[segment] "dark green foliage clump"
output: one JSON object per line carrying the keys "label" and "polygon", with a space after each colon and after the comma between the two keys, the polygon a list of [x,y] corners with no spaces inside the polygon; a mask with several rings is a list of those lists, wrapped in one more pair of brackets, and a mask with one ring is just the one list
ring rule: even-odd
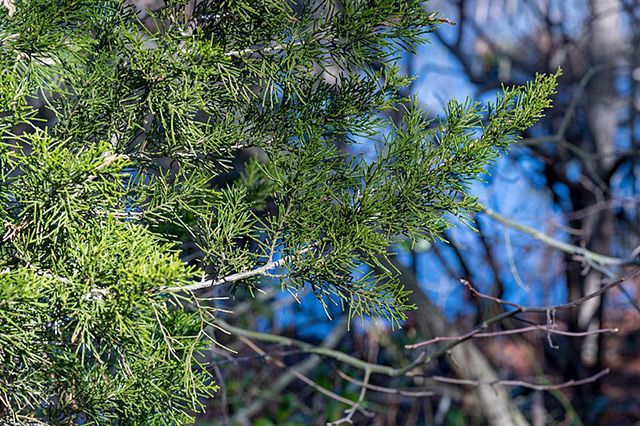
{"label": "dark green foliage clump", "polygon": [[[448,226],[446,215],[464,218],[479,207],[467,188],[480,172],[549,106],[556,76],[541,76],[527,86],[507,90],[493,105],[449,103],[446,119],[434,122],[400,92],[412,79],[401,75],[396,62],[406,50],[412,51],[441,20],[418,0],[343,0],[339,9],[330,2],[237,1],[165,2],[143,20],[140,12],[118,0],[84,1],[14,0],[0,10],[0,269],[0,421],[63,424],[183,424],[200,408],[199,400],[217,389],[201,360],[213,311],[190,290],[246,272],[235,284],[254,286],[259,276],[278,274],[283,288],[295,292],[309,285],[323,304],[336,303],[354,316],[384,317],[396,324],[409,308],[407,294],[393,277],[393,272],[370,274],[398,236],[432,240]],[[384,113],[406,107],[403,122],[393,124]],[[357,152],[375,152],[373,160]]]}

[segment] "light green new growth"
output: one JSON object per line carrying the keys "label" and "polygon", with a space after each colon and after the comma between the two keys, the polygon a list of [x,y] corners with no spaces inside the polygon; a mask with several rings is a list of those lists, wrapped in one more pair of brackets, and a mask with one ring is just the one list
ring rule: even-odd
{"label": "light green new growth", "polygon": [[[117,0],[12,0],[0,12],[0,422],[63,424],[181,424],[190,422],[205,398],[217,389],[202,359],[210,340],[205,331],[215,312],[189,290],[226,283],[254,287],[261,276],[277,274],[283,288],[295,292],[308,285],[325,306],[335,302],[354,316],[386,317],[394,324],[404,319],[409,297],[390,270],[385,274],[369,273],[398,237],[433,240],[447,227],[447,214],[464,218],[479,207],[467,190],[477,175],[549,107],[557,76],[539,76],[527,86],[509,89],[492,105],[449,102],[444,120],[434,121],[400,92],[412,79],[401,75],[396,61],[407,51],[413,51],[442,20],[417,0],[342,0],[340,9],[325,1],[284,2],[280,0],[165,1],[143,21],[141,12]],[[403,107],[402,122],[393,124],[384,113]],[[374,152],[378,155],[371,161],[356,152]]]}

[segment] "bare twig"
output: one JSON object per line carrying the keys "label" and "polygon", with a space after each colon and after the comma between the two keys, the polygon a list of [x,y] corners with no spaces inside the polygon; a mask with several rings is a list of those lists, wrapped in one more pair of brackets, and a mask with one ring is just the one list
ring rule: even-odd
{"label": "bare twig", "polygon": [[283,336],[265,333],[262,333],[233,326],[221,319],[217,318],[216,323],[222,328],[234,335],[251,339],[256,340],[301,348],[305,351],[319,355],[335,359],[339,361],[365,371],[368,370],[372,373],[382,374],[392,377],[396,377],[404,375],[405,373],[419,365],[424,361],[426,355],[422,354],[405,367],[397,368],[366,362],[340,351],[324,347],[320,347],[298,340]]}
{"label": "bare twig", "polygon": [[215,375],[216,381],[220,388],[221,399],[222,413],[222,426],[229,426],[230,422],[228,410],[227,393],[227,389],[223,375],[221,373],[219,366],[213,363],[212,367]]}
{"label": "bare twig", "polygon": [[[534,325],[530,326],[508,330],[504,330],[492,332],[472,332],[471,338],[483,338],[494,337],[518,334],[522,334],[535,331],[543,331],[550,334],[564,335],[570,337],[582,337],[593,334],[612,333],[620,332],[618,328],[611,328],[599,329],[582,332],[572,332],[561,330],[553,329],[548,326],[538,325]],[[468,336],[466,334],[459,336],[439,336],[429,340],[410,345],[404,347],[408,349],[413,349],[445,341],[455,341],[464,339]]]}
{"label": "bare twig", "polygon": [[[231,423],[249,424],[249,419],[261,411],[267,402],[271,400],[274,395],[280,395],[297,377],[292,374],[291,370],[287,370],[279,377],[272,382],[268,388],[263,389],[260,393],[241,409],[235,413]],[[301,374],[305,374],[313,369],[321,362],[321,358],[316,355],[312,355],[291,367],[294,370]],[[346,327],[341,327],[337,326],[322,342],[323,347],[333,348],[339,343],[344,334]],[[303,351],[290,351],[286,352],[274,352],[259,354],[252,358],[258,357],[263,358],[270,356],[284,356],[302,352]],[[250,357],[244,357],[240,358],[232,358],[232,362],[240,361],[248,359]]]}
{"label": "bare twig", "polygon": [[585,248],[566,243],[555,239],[535,229],[513,221],[505,217],[490,209],[485,209],[483,213],[509,227],[527,234],[549,246],[557,249],[568,254],[572,254],[590,264],[601,266],[613,266],[636,265],[640,265],[640,262],[635,258],[627,258],[627,259],[603,255],[589,250]]}
{"label": "bare twig", "polygon": [[340,370],[337,370],[337,374],[343,379],[349,382],[361,387],[365,387],[369,390],[387,394],[417,398],[431,397],[436,395],[436,393],[431,391],[416,391],[394,388],[375,385],[369,383],[365,383],[354,378],[346,374]]}
{"label": "bare twig", "polygon": [[[553,238],[533,228],[515,222],[497,213],[490,209],[486,209],[485,213],[489,216],[505,225],[518,230],[527,234],[549,246],[565,253],[574,255],[580,260],[589,266],[601,272],[608,278],[613,279],[616,275],[606,267],[619,267],[633,265],[640,265],[639,248],[634,249],[627,258],[619,258],[602,255],[589,250],[585,248],[566,243]],[[631,305],[640,313],[640,306],[634,298],[624,287],[620,287],[621,291]]]}
{"label": "bare twig", "polygon": [[355,405],[345,410],[346,415],[344,417],[332,422],[328,423],[327,422],[327,426],[338,426],[342,424],[353,424],[353,417],[357,411],[361,408],[367,391],[371,372],[367,368],[364,372],[364,377],[360,391],[358,399]]}
{"label": "bare twig", "polygon": [[604,285],[597,290],[578,299],[566,303],[553,305],[541,306],[535,306],[529,307],[488,295],[482,293],[475,289],[467,280],[460,280],[469,290],[475,296],[501,304],[505,304],[515,308],[516,313],[523,313],[527,312],[534,313],[546,313],[550,311],[557,311],[573,309],[589,300],[599,296],[614,288],[619,286],[626,281],[634,278],[640,274],[640,269],[637,269],[626,276],[610,282]]}
{"label": "bare twig", "polygon": [[530,287],[526,284],[524,282],[521,277],[516,264],[513,253],[513,249],[512,247],[510,233],[506,228],[504,238],[505,236],[505,247],[507,255],[508,262],[511,272],[516,284],[523,290],[526,292],[530,292]]}
{"label": "bare twig", "polygon": [[[273,44],[261,46],[256,46],[243,49],[233,50],[225,52],[224,55],[228,57],[243,57],[249,55],[261,55],[261,56],[281,53],[290,48],[303,46],[308,40],[297,40],[299,41],[290,42],[286,44]],[[314,42],[330,43],[336,41],[335,36],[324,31],[320,31],[312,37],[309,41]],[[443,17],[434,17],[432,21],[433,24],[446,23],[446,24],[455,25],[453,21]]]}
{"label": "bare twig", "polygon": [[293,368],[287,366],[281,361],[271,357],[247,338],[241,336],[240,339],[248,346],[257,353],[264,356],[268,361],[281,368],[286,369],[297,378],[317,391],[337,401],[347,405],[368,416],[371,414],[362,408],[355,402],[349,399],[343,397],[319,385],[314,381]]}
{"label": "bare twig", "polygon": [[[498,323],[506,319],[513,317],[519,313],[531,312],[534,313],[545,313],[552,310],[556,311],[572,309],[592,299],[601,295],[611,289],[620,286],[623,282],[636,277],[640,274],[640,269],[637,269],[627,276],[611,282],[603,286],[599,289],[581,298],[567,303],[540,307],[527,307],[495,297],[482,294],[471,286],[468,282],[462,281],[472,292],[475,295],[494,302],[511,306],[515,308],[504,312],[485,321],[473,330],[463,335],[459,336],[453,341],[434,353],[423,361],[427,364],[440,357],[458,345],[472,338],[476,335],[487,329],[490,325]],[[422,342],[406,347],[414,349],[426,345]]]}
{"label": "bare twig", "polygon": [[[299,40],[294,42],[290,42],[286,44],[275,44],[260,46],[255,46],[253,47],[225,52],[224,55],[230,57],[242,57],[254,55],[264,56],[283,53],[294,47],[300,47],[304,45],[306,41],[304,40]],[[312,37],[311,42],[322,42],[329,43],[335,40],[333,35],[327,35],[326,32],[322,31]]]}
{"label": "bare twig", "polygon": [[[171,292],[192,291],[210,287],[218,286],[257,276],[268,276],[272,270],[283,266],[291,260],[293,256],[289,256],[273,261],[268,262],[261,266],[250,270],[232,274],[218,279],[202,280],[201,281],[187,286],[167,287],[161,288],[160,291],[165,292]],[[304,254],[314,249],[316,246],[310,246],[298,252],[297,256]]]}
{"label": "bare twig", "polygon": [[540,384],[528,382],[520,380],[499,380],[492,382],[485,382],[465,379],[461,379],[438,376],[435,376],[428,378],[434,381],[441,383],[445,383],[472,386],[481,386],[485,385],[492,386],[498,385],[507,386],[518,386],[540,391],[547,390],[558,390],[570,387],[578,386],[594,382],[606,375],[611,371],[608,367],[598,373],[583,379],[575,380],[573,379],[562,383],[554,384]]}

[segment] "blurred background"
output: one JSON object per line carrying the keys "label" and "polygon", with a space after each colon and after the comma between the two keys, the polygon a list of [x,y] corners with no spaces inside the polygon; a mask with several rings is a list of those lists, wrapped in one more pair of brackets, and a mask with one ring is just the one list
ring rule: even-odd
{"label": "blurred background", "polygon": [[[553,111],[505,155],[473,190],[490,212],[476,215],[471,229],[461,223],[441,237],[447,242],[410,244],[399,240],[394,261],[417,306],[401,329],[392,330],[388,324],[355,321],[348,331],[337,309],[329,319],[312,295],[294,298],[265,284],[255,298],[239,290],[219,306],[234,310],[223,318],[237,327],[291,337],[340,350],[366,361],[398,367],[408,364],[419,353],[404,346],[436,336],[463,334],[505,310],[502,305],[471,295],[459,280],[464,279],[485,294],[527,306],[560,304],[596,291],[606,281],[626,276],[636,267],[640,241],[640,163],[640,2],[636,0],[431,0],[430,7],[455,22],[430,35],[431,43],[400,60],[405,72],[418,76],[405,94],[417,97],[429,114],[437,118],[450,98],[492,100],[503,85],[524,84],[538,73],[554,73],[560,66],[563,71]],[[576,335],[560,335],[537,332],[474,339],[461,345],[463,352],[453,352],[431,364],[421,375],[397,378],[373,374],[363,404],[373,417],[357,413],[349,420],[356,424],[397,425],[471,425],[496,424],[490,393],[500,393],[494,387],[472,382],[480,377],[500,379],[510,405],[523,422],[535,425],[640,425],[640,312],[637,282],[629,278],[623,285],[570,310],[520,317],[502,325],[503,329],[545,323]],[[219,346],[211,348],[211,366],[221,388],[198,423],[204,425],[256,424],[263,425],[323,424],[342,417],[347,406],[313,387],[313,383],[347,399],[359,399],[363,372],[329,358],[321,358],[292,347],[217,333],[220,342],[237,354]],[[608,368],[610,373],[580,386],[537,388],[526,384],[558,384],[591,377]],[[432,375],[470,379],[466,384],[429,381]],[[596,332],[607,328],[619,328],[619,332]]]}

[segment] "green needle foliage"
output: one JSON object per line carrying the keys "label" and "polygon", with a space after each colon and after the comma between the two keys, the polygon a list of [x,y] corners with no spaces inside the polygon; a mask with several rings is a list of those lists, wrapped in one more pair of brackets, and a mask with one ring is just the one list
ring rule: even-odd
{"label": "green needle foliage", "polygon": [[[341,0],[339,9],[330,1],[233,0],[160,2],[147,16],[120,0],[4,0],[0,20],[0,422],[63,424],[184,424],[201,408],[201,401],[217,389],[204,364],[204,352],[211,343],[207,333],[215,312],[193,290],[227,282],[252,288],[262,275],[278,276],[283,288],[294,293],[309,285],[322,305],[338,304],[352,316],[385,317],[394,324],[404,319],[408,304],[407,292],[393,279],[394,271],[370,273],[398,236],[434,240],[448,225],[447,216],[465,218],[480,207],[467,190],[478,174],[549,107],[557,76],[541,76],[526,86],[506,90],[493,105],[451,102],[442,121],[432,120],[400,92],[412,79],[399,73],[398,58],[425,41],[425,35],[444,21],[418,0]],[[403,108],[403,121],[396,124],[385,118],[386,111]]]}

